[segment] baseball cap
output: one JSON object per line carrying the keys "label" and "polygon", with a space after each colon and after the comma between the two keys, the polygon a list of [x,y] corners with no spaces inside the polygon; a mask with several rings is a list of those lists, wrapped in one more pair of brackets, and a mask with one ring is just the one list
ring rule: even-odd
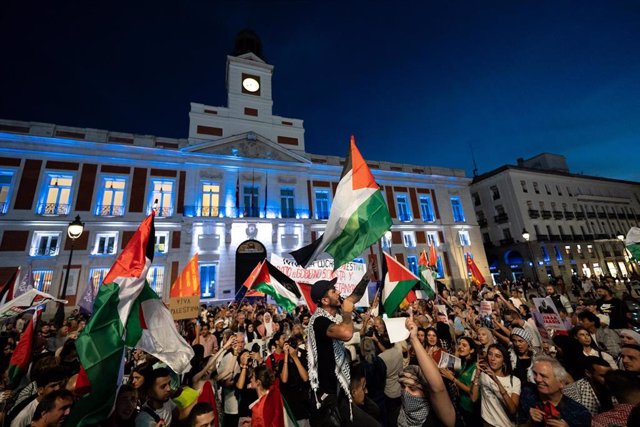
{"label": "baseball cap", "polygon": [[318,281],[313,284],[311,288],[311,298],[313,302],[318,303],[326,294],[330,289],[334,288],[335,283],[337,282],[337,278],[334,278],[329,281],[323,280]]}

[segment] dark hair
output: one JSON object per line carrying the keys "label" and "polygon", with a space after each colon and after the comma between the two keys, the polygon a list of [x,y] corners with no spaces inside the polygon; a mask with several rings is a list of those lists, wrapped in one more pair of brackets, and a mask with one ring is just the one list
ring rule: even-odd
{"label": "dark hair", "polygon": [[609,363],[602,358],[597,356],[588,356],[584,358],[583,362],[585,369],[586,370],[592,373],[594,372],[594,367],[596,366],[600,366],[608,368],[610,368],[610,367]]}
{"label": "dark hair", "polygon": [[470,347],[471,348],[471,352],[469,356],[463,360],[463,363],[467,364],[467,361],[471,361],[475,359],[475,355],[477,355],[478,351],[478,347],[474,340],[471,337],[467,336],[461,336],[458,341],[466,341]]}
{"label": "dark hair", "polygon": [[607,387],[616,399],[622,403],[636,403],[631,401],[640,391],[640,382],[636,373],[634,373],[622,370],[611,370],[605,374],[605,383]]}
{"label": "dark hair", "polygon": [[137,373],[144,377],[146,382],[150,376],[150,375],[153,370],[153,369],[150,365],[146,363],[141,364],[133,367],[131,373]]}
{"label": "dark hair", "polygon": [[32,378],[36,383],[36,387],[45,387],[48,383],[63,381],[66,377],[66,371],[61,367],[56,365],[39,370],[33,374]]}
{"label": "dark hair", "polygon": [[633,349],[640,352],[640,345],[636,344],[626,344],[622,345],[621,349],[628,348]]}
{"label": "dark hair", "polygon": [[513,310],[509,309],[504,312],[504,316],[509,315],[515,318],[519,319],[523,316],[520,313],[515,310]]}
{"label": "dark hair", "polygon": [[159,378],[170,377],[172,372],[167,368],[161,367],[152,370],[149,374],[148,379],[146,376],[144,384],[145,388],[149,389],[155,385],[155,381]]}
{"label": "dark hair", "polygon": [[591,312],[587,310],[583,310],[585,311],[581,311],[578,315],[578,319],[580,320],[584,320],[585,319],[595,324],[595,325],[598,329],[600,326],[600,320],[598,316]]}
{"label": "dark hair", "polygon": [[55,403],[57,399],[70,400],[73,402],[74,398],[72,393],[65,389],[60,389],[47,394],[46,394],[38,404],[36,408],[33,416],[32,421],[37,421],[41,419],[43,413],[49,412],[55,408]]}
{"label": "dark hair", "polygon": [[588,330],[584,327],[580,325],[573,327],[570,331],[570,336],[573,338],[577,338],[577,334],[582,330],[586,331],[588,334]]}
{"label": "dark hair", "polygon": [[261,382],[262,388],[266,390],[272,386],[275,381],[275,374],[271,369],[264,365],[259,365],[254,371],[253,375],[255,376],[256,380]]}
{"label": "dark hair", "polygon": [[187,420],[187,424],[189,427],[193,427],[196,425],[195,423],[198,416],[210,413],[214,411],[213,407],[209,403],[205,402],[197,402],[193,407],[190,412]]}
{"label": "dark hair", "polygon": [[249,350],[245,349],[242,349],[237,356],[237,360],[239,364],[240,363],[241,357],[244,353],[249,353]]}
{"label": "dark hair", "polygon": [[351,387],[355,384],[360,383],[365,377],[365,372],[361,364],[360,363],[356,363],[351,366],[350,371],[350,381],[351,379],[350,387]]}
{"label": "dark hair", "polygon": [[487,349],[487,356],[489,352],[489,351],[494,348],[501,352],[501,353],[503,357],[503,370],[506,375],[511,375],[512,370],[510,356],[508,352],[501,344],[495,343],[490,345],[489,345]]}
{"label": "dark hair", "polygon": [[604,285],[601,285],[596,287],[596,290],[601,289],[605,291],[610,295],[612,295],[613,294],[611,290],[608,286]]}

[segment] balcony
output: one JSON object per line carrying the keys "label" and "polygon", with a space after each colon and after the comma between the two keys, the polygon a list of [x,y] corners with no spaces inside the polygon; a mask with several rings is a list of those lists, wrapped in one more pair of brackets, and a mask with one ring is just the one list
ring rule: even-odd
{"label": "balcony", "polygon": [[542,242],[547,241],[549,240],[549,236],[545,234],[537,234],[537,240]]}
{"label": "balcony", "polygon": [[584,220],[585,218],[585,213],[583,212],[576,212],[575,215],[576,219],[579,220]]}
{"label": "balcony", "polygon": [[564,241],[571,241],[573,240],[573,236],[565,234],[561,234],[561,240]]}
{"label": "balcony", "polygon": [[64,216],[69,214],[70,210],[70,204],[64,204],[46,203],[44,204],[39,204],[38,206],[37,213],[41,215],[48,216]]}
{"label": "balcony", "polygon": [[223,217],[225,208],[224,206],[184,206],[184,216],[189,217],[212,217],[214,218],[219,217]]}
{"label": "balcony", "polygon": [[559,241],[560,239],[560,235],[551,234],[550,236],[549,234],[549,240],[552,241]]}
{"label": "balcony", "polygon": [[564,218],[567,220],[572,220],[576,217],[575,216],[574,212],[570,211],[566,211],[562,214],[564,214]]}
{"label": "balcony", "polygon": [[514,243],[514,239],[512,238],[505,238],[500,240],[500,245],[502,246],[506,245],[510,245]]}
{"label": "balcony", "polygon": [[97,206],[96,213],[97,216],[108,217],[115,217],[124,215],[124,206],[105,205],[101,206]]}
{"label": "balcony", "polygon": [[587,212],[586,217],[587,215],[587,218],[591,219],[595,219],[596,217],[596,213],[594,212]]}
{"label": "balcony", "polygon": [[173,207],[171,206],[167,206],[165,207],[156,207],[155,209],[157,218],[164,218],[171,217],[173,214]]}
{"label": "balcony", "polygon": [[406,213],[402,213],[398,214],[398,220],[402,222],[411,222],[413,219],[411,215]]}
{"label": "balcony", "polygon": [[508,222],[508,216],[506,213],[502,213],[495,216],[494,217],[494,221],[499,224],[503,223]]}
{"label": "balcony", "polygon": [[486,218],[482,218],[478,219],[478,225],[481,227],[486,227],[488,224],[488,222]]}
{"label": "balcony", "polygon": [[554,219],[559,220],[563,219],[564,218],[563,213],[562,211],[553,211],[553,215]]}
{"label": "balcony", "polygon": [[315,216],[316,219],[319,220],[328,220],[329,216],[329,211],[316,211]]}
{"label": "balcony", "polygon": [[56,247],[35,247],[30,251],[30,255],[32,256],[36,256],[51,257],[58,255],[58,248]]}
{"label": "balcony", "polygon": [[542,218],[545,219],[550,219],[552,216],[551,211],[546,210],[542,210],[541,213]]}
{"label": "balcony", "polygon": [[535,210],[529,209],[528,212],[530,218],[532,219],[536,219],[540,217],[540,212],[539,210]]}

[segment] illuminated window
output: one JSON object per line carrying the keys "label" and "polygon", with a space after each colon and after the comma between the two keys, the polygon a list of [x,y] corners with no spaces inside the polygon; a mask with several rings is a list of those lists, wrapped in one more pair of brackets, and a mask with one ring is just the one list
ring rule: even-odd
{"label": "illuminated window", "polygon": [[105,177],[103,180],[102,195],[100,199],[100,202],[97,207],[96,215],[109,217],[120,216],[124,215],[126,180],[125,178]]}
{"label": "illuminated window", "polygon": [[412,221],[412,217],[409,211],[409,207],[407,197],[406,195],[396,195],[396,200],[398,215],[398,219],[403,222],[408,222]]}
{"label": "illuminated window", "polygon": [[437,232],[427,232],[427,238],[428,244],[438,247],[440,244],[438,234]]}
{"label": "illuminated window", "polygon": [[420,199],[420,209],[423,222],[433,222],[435,219],[435,217],[431,197],[430,195],[421,195],[419,201]]}
{"label": "illuminated window", "polygon": [[155,254],[163,254],[167,253],[168,249],[169,241],[169,232],[157,232],[156,230],[155,237]]}
{"label": "illuminated window", "polygon": [[151,287],[158,295],[158,296],[162,297],[163,288],[164,280],[164,266],[151,266],[148,271],[147,276],[147,281]]}
{"label": "illuminated window", "polygon": [[153,179],[151,183],[151,192],[149,202],[148,212],[150,213],[152,209],[156,209],[156,216],[161,218],[164,217],[170,217],[173,215],[174,189],[175,184],[173,180],[161,179]]}
{"label": "illuminated window", "polygon": [[260,209],[259,206],[259,187],[254,185],[245,185],[243,191],[244,204],[243,213],[243,217],[258,217]]}
{"label": "illuminated window", "polygon": [[463,209],[460,197],[458,196],[453,196],[450,198],[453,215],[454,221],[455,222],[465,222],[464,210]]}
{"label": "illuminated window", "polygon": [[110,269],[108,268],[92,268],[89,273],[88,286],[93,286],[94,295],[97,295],[100,286]]}
{"label": "illuminated window", "polygon": [[416,246],[415,234],[412,230],[408,232],[403,232],[403,239],[404,245],[405,247],[412,248]]}
{"label": "illuminated window", "polygon": [[66,215],[70,212],[71,200],[71,195],[73,180],[73,176],[69,175],[63,175],[55,173],[49,173],[45,175],[45,182],[38,206],[37,213],[41,215],[53,216]]}
{"label": "illuminated window", "polygon": [[32,241],[30,253],[31,256],[42,256],[49,257],[58,255],[59,251],[59,247],[61,232],[35,232]]}
{"label": "illuminated window", "polygon": [[295,218],[296,214],[295,215],[294,200],[294,188],[281,188],[280,201],[281,199],[281,218]]}
{"label": "illuminated window", "polygon": [[200,274],[201,298],[216,298],[216,290],[217,268],[217,264],[200,264]]}
{"label": "illuminated window", "polygon": [[316,219],[321,220],[327,220],[329,216],[330,211],[330,207],[329,190],[315,190],[315,199],[316,215]]}
{"label": "illuminated window", "polygon": [[118,232],[110,232],[108,233],[97,233],[96,238],[93,254],[96,255],[110,255],[115,254],[117,246]]}
{"label": "illuminated window", "polygon": [[418,265],[416,256],[408,256],[407,259],[408,269],[415,275],[419,277]]}
{"label": "illuminated window", "polygon": [[458,233],[459,241],[461,246],[471,246],[469,232],[466,230],[460,230]]}
{"label": "illuminated window", "polygon": [[0,216],[6,213],[8,209],[9,205],[12,185],[13,176],[13,172],[11,171],[0,170]]}
{"label": "illuminated window", "polygon": [[42,292],[49,292],[52,283],[53,275],[53,270],[33,270],[34,287],[38,290]]}
{"label": "illuminated window", "polygon": [[220,186],[217,184],[210,181],[201,181],[201,209],[200,216],[207,217],[218,217],[219,213],[220,197]]}

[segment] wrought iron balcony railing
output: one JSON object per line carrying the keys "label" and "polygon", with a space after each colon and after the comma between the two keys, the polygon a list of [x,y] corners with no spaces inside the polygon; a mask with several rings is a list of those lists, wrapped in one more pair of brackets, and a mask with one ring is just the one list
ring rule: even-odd
{"label": "wrought iron balcony railing", "polygon": [[70,211],[70,205],[68,204],[44,203],[38,205],[37,213],[41,215],[50,216],[61,216],[68,215]]}
{"label": "wrought iron balcony railing", "polygon": [[97,206],[96,215],[98,216],[109,217],[124,216],[124,206],[108,205]]}

